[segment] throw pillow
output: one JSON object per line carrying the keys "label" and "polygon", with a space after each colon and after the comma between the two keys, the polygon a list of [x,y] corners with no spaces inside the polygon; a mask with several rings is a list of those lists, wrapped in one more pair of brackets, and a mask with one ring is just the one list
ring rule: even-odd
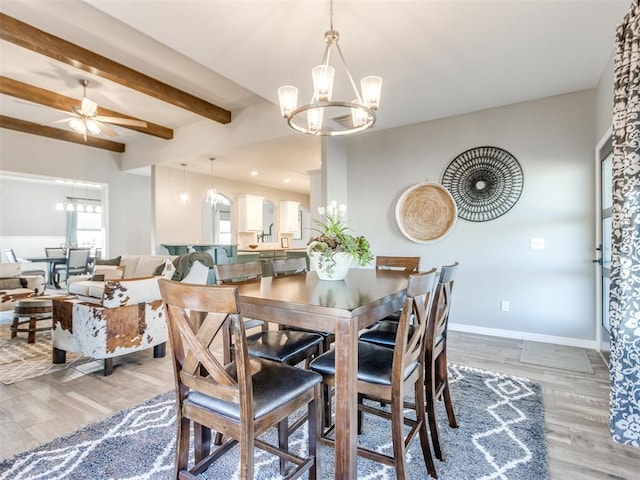
{"label": "throw pillow", "polygon": [[109,259],[104,259],[96,258],[94,261],[94,265],[113,265],[117,266],[120,265],[121,257],[122,256],[120,256]]}
{"label": "throw pillow", "polygon": [[124,268],[119,266],[107,265],[102,266],[97,266],[94,270],[93,276],[91,280],[94,281],[119,280],[123,278]]}
{"label": "throw pillow", "polygon": [[209,268],[200,262],[201,261],[196,260],[192,265],[188,273],[181,281],[183,283],[199,284],[203,285],[207,284],[207,281],[209,272]]}

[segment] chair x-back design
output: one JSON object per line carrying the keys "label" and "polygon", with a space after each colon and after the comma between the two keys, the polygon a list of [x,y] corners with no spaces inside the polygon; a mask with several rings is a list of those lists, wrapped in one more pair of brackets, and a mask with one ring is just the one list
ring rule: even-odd
{"label": "chair x-back design", "polygon": [[[281,474],[285,475],[288,461],[296,466],[285,478],[296,478],[308,470],[310,479],[317,478],[316,446],[319,429],[318,408],[321,376],[309,371],[249,356],[241,311],[236,287],[185,284],[161,279],[159,285],[168,320],[177,394],[177,438],[175,478],[190,478],[204,471],[235,444],[240,443],[240,471],[242,479],[252,479],[254,475],[254,446],[264,449],[281,457]],[[306,406],[309,425],[308,454],[304,458],[288,451],[288,437],[286,427],[280,431],[277,446],[267,444],[257,437],[275,425],[285,425],[289,416],[297,410]],[[235,360],[227,365],[216,352],[213,345],[225,329],[231,329],[235,351]],[[224,442],[211,453],[211,430],[224,433]],[[189,469],[190,424],[194,423],[194,465]]]}

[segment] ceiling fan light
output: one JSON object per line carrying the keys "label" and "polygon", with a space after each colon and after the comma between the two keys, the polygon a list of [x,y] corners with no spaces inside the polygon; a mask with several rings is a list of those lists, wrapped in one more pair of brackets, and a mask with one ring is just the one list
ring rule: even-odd
{"label": "ceiling fan light", "polygon": [[69,122],[69,127],[76,132],[82,134],[86,133],[86,128],[84,122],[79,118],[72,118]]}
{"label": "ceiling fan light", "polygon": [[381,92],[382,78],[378,76],[366,76],[361,81],[361,87],[363,104],[370,108],[376,110],[379,106]]}
{"label": "ceiling fan light", "polygon": [[335,69],[329,65],[325,64],[316,66],[312,70],[312,74],[314,90],[314,98],[319,101],[331,101],[334,79]]}
{"label": "ceiling fan light", "polygon": [[298,92],[298,88],[290,85],[281,86],[278,90],[279,102],[282,116],[286,118],[291,114],[291,112],[297,108],[297,102]]}
{"label": "ceiling fan light", "polygon": [[87,129],[91,134],[96,135],[100,134],[101,132],[100,128],[96,122],[92,119],[86,119],[85,121]]}

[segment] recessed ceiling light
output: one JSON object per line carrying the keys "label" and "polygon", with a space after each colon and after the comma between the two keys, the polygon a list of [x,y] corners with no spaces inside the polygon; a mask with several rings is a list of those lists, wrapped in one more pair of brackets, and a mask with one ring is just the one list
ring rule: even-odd
{"label": "recessed ceiling light", "polygon": [[251,171],[251,176],[257,176],[258,174],[258,172],[254,170],[255,171]]}
{"label": "recessed ceiling light", "polygon": [[290,179],[288,178],[286,178],[282,181],[284,181],[284,183],[290,183]]}

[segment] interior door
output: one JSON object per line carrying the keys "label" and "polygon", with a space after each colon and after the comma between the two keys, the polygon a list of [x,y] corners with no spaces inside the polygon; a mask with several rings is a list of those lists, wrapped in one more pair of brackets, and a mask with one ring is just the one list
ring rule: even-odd
{"label": "interior door", "polygon": [[609,313],[609,301],[611,266],[612,211],[612,170],[613,156],[611,138],[612,133],[608,132],[599,144],[596,150],[596,162],[598,171],[599,184],[597,188],[600,192],[597,211],[597,223],[596,229],[597,235],[597,257],[595,261],[599,266],[597,305],[600,314],[600,325],[598,338],[601,351],[609,351],[610,318]]}

